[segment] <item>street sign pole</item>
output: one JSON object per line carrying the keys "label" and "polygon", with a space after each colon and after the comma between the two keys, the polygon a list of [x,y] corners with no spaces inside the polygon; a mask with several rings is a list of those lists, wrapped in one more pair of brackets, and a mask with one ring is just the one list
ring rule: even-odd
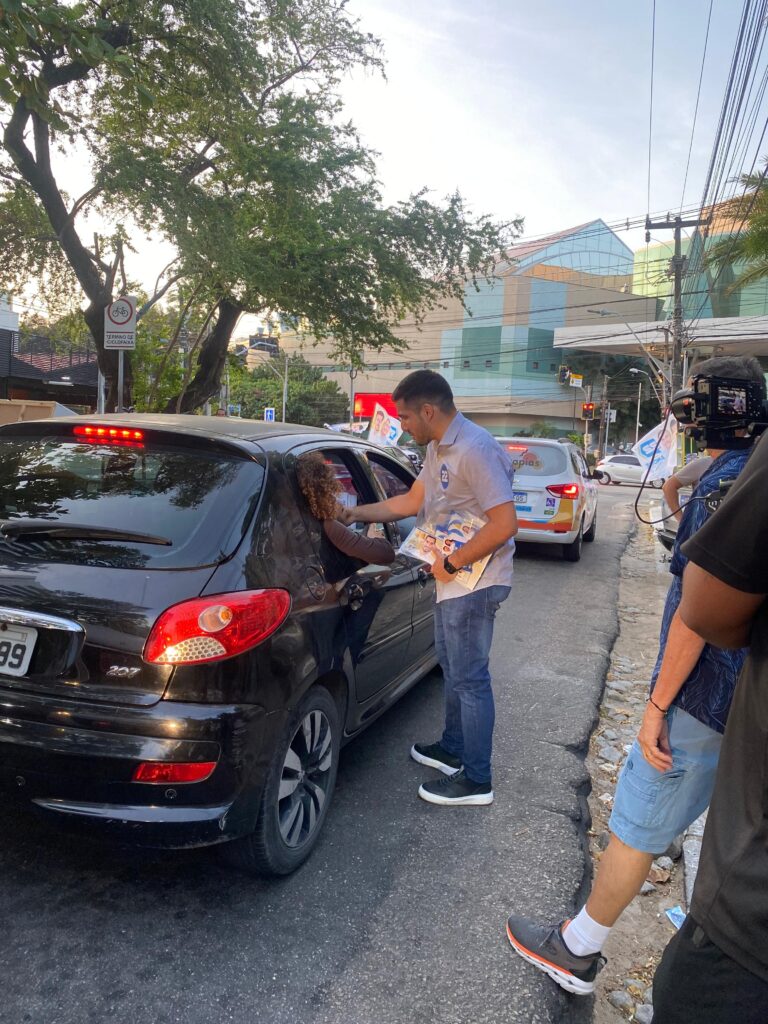
{"label": "street sign pole", "polygon": [[118,413],[123,413],[124,383],[124,350],[120,349],[118,353],[118,385],[117,408]]}
{"label": "street sign pole", "polygon": [[118,354],[118,372],[116,408],[118,413],[124,412],[125,369],[124,362],[125,350],[134,351],[136,344],[136,323],[137,299],[133,296],[121,296],[107,307],[104,314],[104,350],[116,350]]}

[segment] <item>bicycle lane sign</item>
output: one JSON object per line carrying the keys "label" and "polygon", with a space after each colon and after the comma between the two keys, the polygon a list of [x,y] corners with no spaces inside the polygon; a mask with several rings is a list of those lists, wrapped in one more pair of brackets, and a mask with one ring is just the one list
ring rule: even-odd
{"label": "bicycle lane sign", "polygon": [[122,296],[114,301],[105,309],[104,320],[104,348],[115,350],[134,350],[136,345],[136,320],[137,300],[136,296]]}

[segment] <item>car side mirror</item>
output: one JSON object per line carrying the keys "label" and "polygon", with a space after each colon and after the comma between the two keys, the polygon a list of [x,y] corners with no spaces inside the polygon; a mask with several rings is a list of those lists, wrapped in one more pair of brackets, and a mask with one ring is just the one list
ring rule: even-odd
{"label": "car side mirror", "polygon": [[602,471],[595,469],[590,472],[590,478],[598,481],[602,479],[604,475]]}

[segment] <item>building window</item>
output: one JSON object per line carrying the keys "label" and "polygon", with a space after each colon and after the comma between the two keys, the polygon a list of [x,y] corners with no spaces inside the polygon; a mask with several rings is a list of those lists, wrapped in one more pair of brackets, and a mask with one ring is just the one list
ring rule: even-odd
{"label": "building window", "polygon": [[491,359],[486,359],[485,362],[485,368],[490,370],[493,366],[493,360]]}
{"label": "building window", "polygon": [[367,368],[371,371],[377,371],[378,369],[378,364],[372,364]]}
{"label": "building window", "polygon": [[532,369],[534,370],[538,370],[539,368],[539,362],[537,361],[533,361],[532,364]]}
{"label": "building window", "polygon": [[429,361],[425,361],[423,364],[423,368],[425,369],[429,369],[430,368],[430,364]]}
{"label": "building window", "polygon": [[550,364],[550,372],[556,372],[557,370],[557,364],[551,363]]}
{"label": "building window", "polygon": [[450,364],[449,365],[449,361],[445,360],[442,365],[444,367],[442,368],[448,369]]}
{"label": "building window", "polygon": [[470,367],[470,360],[465,358],[462,362],[462,368],[465,369],[469,369]]}
{"label": "building window", "polygon": [[404,364],[404,368],[407,369],[411,369],[411,362],[407,362]]}

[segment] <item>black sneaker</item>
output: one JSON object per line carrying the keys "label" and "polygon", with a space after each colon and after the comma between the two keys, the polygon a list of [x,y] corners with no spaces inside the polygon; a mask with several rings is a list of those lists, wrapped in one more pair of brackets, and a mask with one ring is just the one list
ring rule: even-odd
{"label": "black sneaker", "polygon": [[418,791],[418,795],[427,802],[442,805],[468,806],[487,805],[493,802],[494,796],[491,783],[476,783],[468,779],[462,769],[454,774],[449,778],[442,779],[422,785]]}
{"label": "black sneaker", "polygon": [[428,744],[413,744],[410,753],[411,758],[419,763],[436,769],[447,775],[454,775],[462,769],[462,761],[444,749],[439,742]]}
{"label": "black sneaker", "polygon": [[511,916],[507,923],[507,936],[514,950],[524,959],[548,975],[566,991],[579,995],[588,995],[594,991],[596,975],[607,961],[600,952],[585,956],[577,956],[570,951],[563,938],[562,931],[567,922],[554,926],[540,926],[523,917]]}

